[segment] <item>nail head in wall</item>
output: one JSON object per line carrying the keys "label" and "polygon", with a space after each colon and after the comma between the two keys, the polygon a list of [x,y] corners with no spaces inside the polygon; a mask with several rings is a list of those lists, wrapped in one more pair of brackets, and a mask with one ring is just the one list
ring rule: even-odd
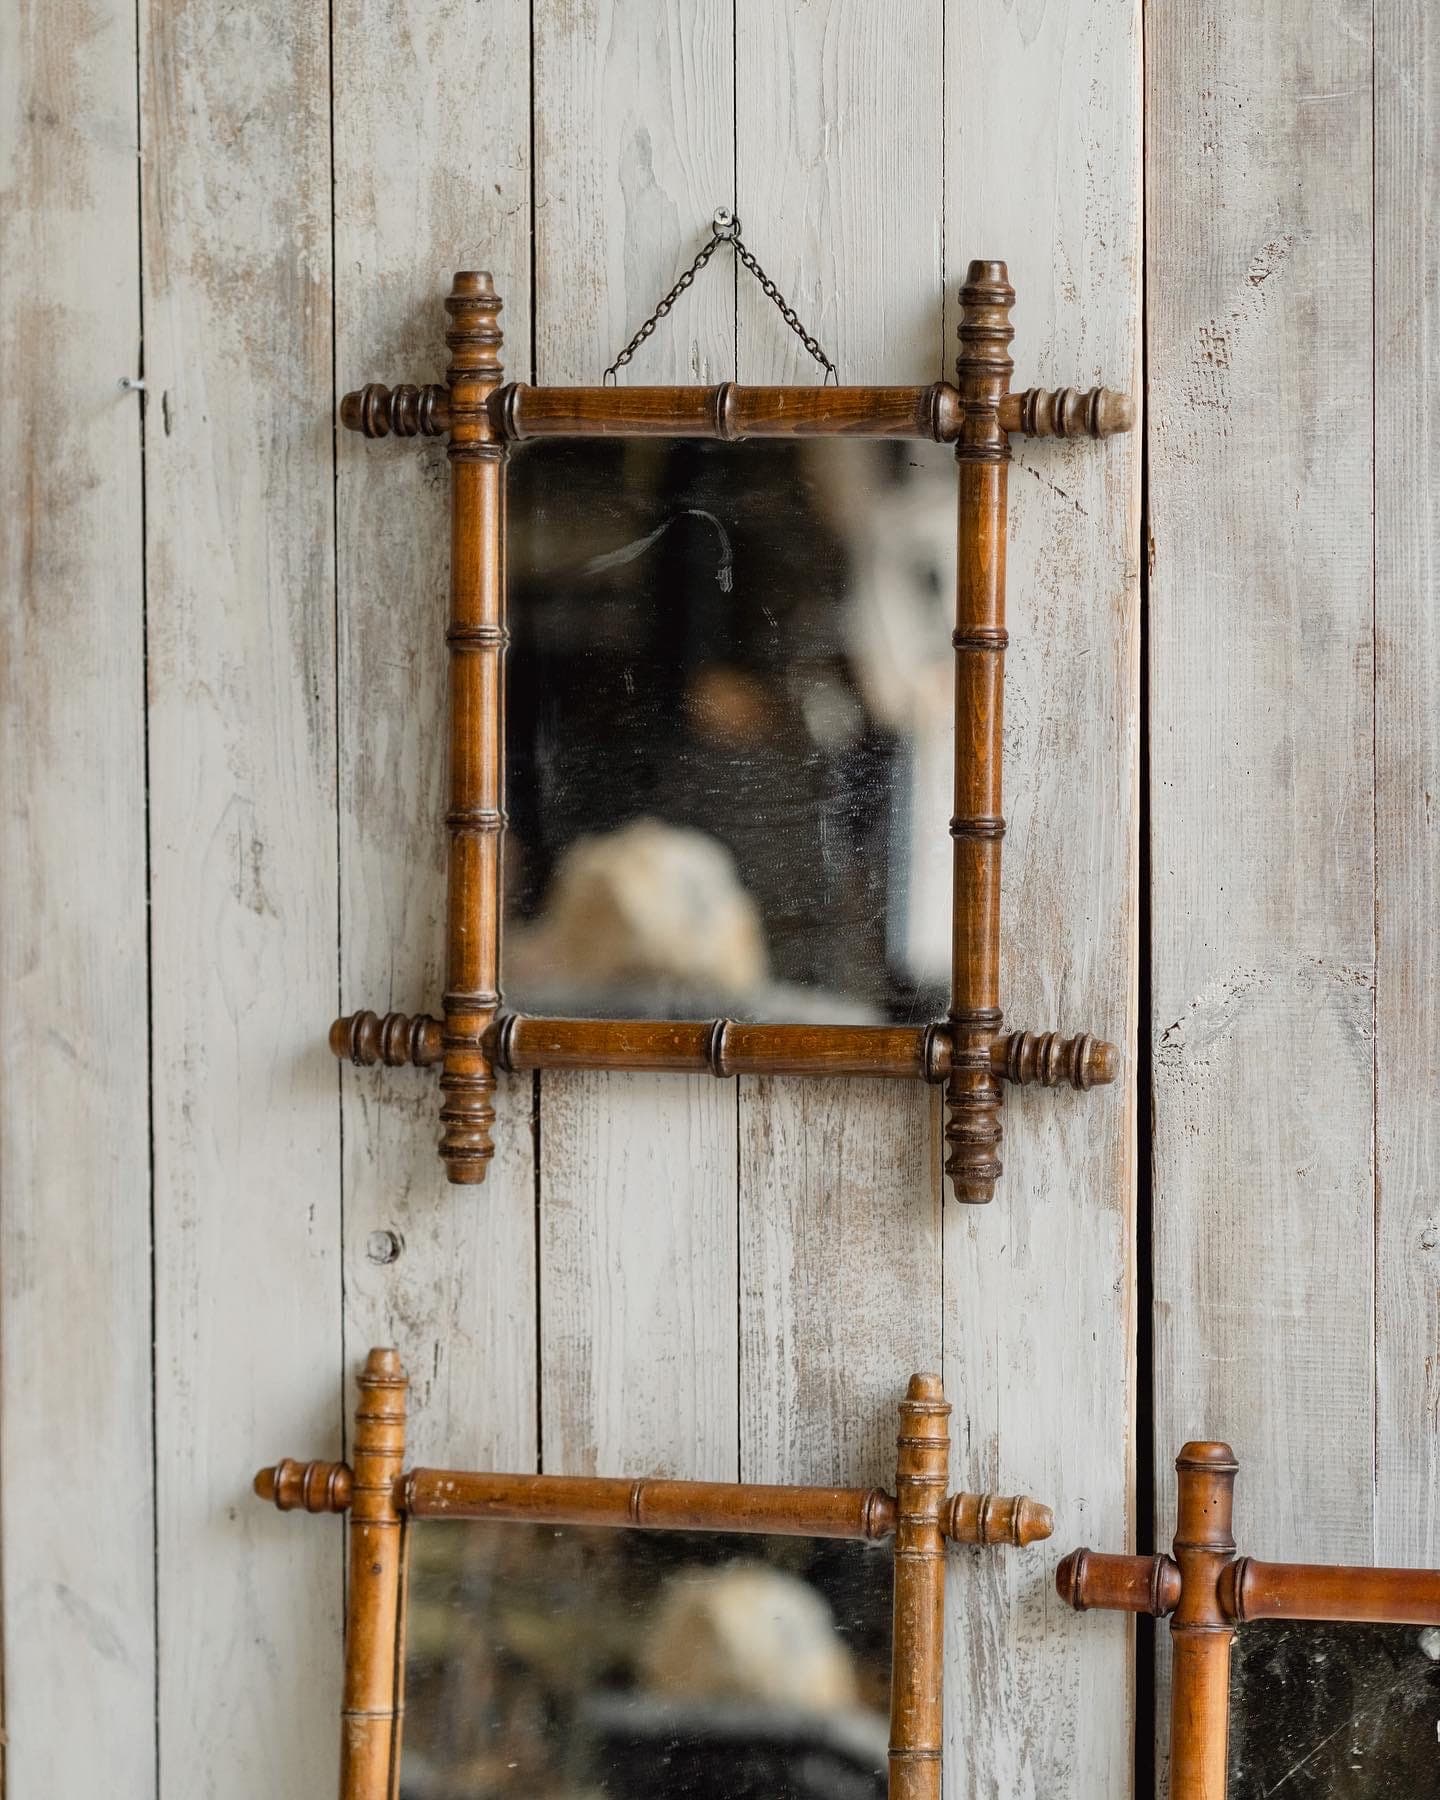
{"label": "nail head in wall", "polygon": [[380,1229],[370,1233],[367,1240],[366,1254],[369,1260],[378,1265],[387,1265],[396,1262],[402,1254],[404,1243],[401,1234],[388,1229]]}

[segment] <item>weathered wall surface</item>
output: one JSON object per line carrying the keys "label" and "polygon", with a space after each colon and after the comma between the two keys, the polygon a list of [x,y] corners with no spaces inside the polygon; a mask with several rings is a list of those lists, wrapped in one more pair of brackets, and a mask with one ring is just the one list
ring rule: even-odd
{"label": "weathered wall surface", "polygon": [[[19,0],[0,38],[4,656],[3,1423],[0,1427],[8,1783],[15,1800],[103,1789],[126,1800],[327,1789],[333,1779],[342,1564],[339,1527],[264,1513],[247,1493],[257,1463],[343,1448],[346,1380],[371,1342],[397,1342],[416,1377],[415,1454],[525,1466],[868,1481],[889,1472],[892,1400],[912,1367],[940,1364],[956,1406],[955,1478],[1052,1499],[1058,1532],[1044,1554],[951,1565],[950,1795],[1114,1797],[1131,1791],[1130,1648],[1123,1620],[1062,1616],[1048,1584],[1055,1556],[1078,1541],[1119,1547],[1134,1527],[1136,1154],[1153,1168],[1156,1533],[1169,1532],[1169,1457],[1186,1434],[1229,1435],[1245,1463],[1238,1514],[1251,1550],[1434,1561],[1440,1007],[1436,575],[1439,47],[1423,0],[1192,8],[1127,0],[754,4],[427,0],[334,8]],[[733,200],[764,263],[856,381],[932,379],[951,364],[956,285],[971,254],[1006,256],[1017,287],[1017,379],[1140,385],[1141,66],[1145,87],[1148,435],[1107,448],[1028,447],[1013,476],[1007,998],[1016,1024],[1095,1026],[1136,1052],[1139,951],[1147,955],[1154,1114],[1136,1123],[1137,1071],[1104,1099],[1012,1098],[1008,1171],[994,1207],[971,1216],[941,1201],[931,1097],[882,1085],[560,1076],[504,1088],[499,1162],[479,1193],[447,1189],[434,1158],[431,1080],[335,1071],[322,1040],[341,1006],[432,1003],[441,953],[443,490],[434,449],[335,438],[335,398],[364,379],[436,378],[450,271],[490,266],[504,295],[510,372],[546,381],[592,378],[693,250],[716,203]],[[635,367],[639,379],[809,379],[798,347],[755,294],[702,281]],[[1140,464],[1149,457],[1149,936],[1139,945]]]}

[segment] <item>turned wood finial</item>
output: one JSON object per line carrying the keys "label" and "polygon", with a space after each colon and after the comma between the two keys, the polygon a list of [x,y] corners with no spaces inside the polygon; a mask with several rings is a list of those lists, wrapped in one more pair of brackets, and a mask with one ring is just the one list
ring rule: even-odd
{"label": "turned wood finial", "polygon": [[1085,436],[1098,439],[1131,431],[1135,421],[1135,409],[1131,396],[1102,387],[1080,390],[1066,387],[1054,390],[1031,388],[1010,398],[1015,414],[1014,428],[1026,436],[1067,438]]}
{"label": "turned wood finial", "polygon": [[342,1714],[340,1794],[374,1800],[392,1793],[397,1762],[399,1703],[403,1689],[402,1522],[396,1496],[404,1463],[407,1378],[394,1348],[371,1348],[358,1379],[359,1394],[354,1423],[352,1498],[349,1531],[349,1577]]}
{"label": "turned wood finial", "polygon": [[[355,1417],[355,1488],[389,1495],[394,1475],[398,1475],[404,1452],[408,1381],[397,1349],[391,1347],[371,1348],[357,1380],[360,1397]],[[359,1465],[364,1457],[386,1466],[380,1487],[363,1479]],[[380,1508],[380,1515],[388,1517],[392,1508],[388,1500]]]}
{"label": "turned wood finial", "polygon": [[1221,1607],[1220,1580],[1235,1553],[1232,1525],[1233,1492],[1238,1467],[1229,1444],[1216,1441],[1187,1442],[1176,1459],[1178,1497],[1174,1555],[1180,1571],[1180,1595],[1171,1620],[1172,1670],[1171,1742],[1172,1800],[1203,1800],[1224,1792],[1226,1786],[1230,1651],[1234,1628]]}
{"label": "turned wood finial", "polygon": [[359,390],[348,393],[342,399],[340,413],[342,425],[371,439],[382,439],[392,432],[398,437],[441,436],[449,429],[449,393],[443,385],[433,384],[421,386],[402,384],[393,389],[378,383],[370,383]]}
{"label": "turned wood finial", "polygon": [[961,1492],[951,1496],[946,1503],[942,1517],[942,1529],[952,1542],[982,1546],[1006,1544],[1022,1547],[1050,1538],[1053,1530],[1053,1513],[1049,1507],[1026,1496],[1007,1496]]}
{"label": "turned wood finial", "polygon": [[962,459],[1000,461],[1009,456],[1008,435],[1001,425],[1000,411],[1014,366],[1008,349],[1015,333],[1010,317],[1016,298],[1004,261],[976,259],[971,262],[960,295],[961,315],[957,333],[961,347],[957,362],[957,382],[963,415],[955,453]]}
{"label": "turned wood finial", "polygon": [[1058,1596],[1076,1611],[1097,1609],[1126,1611],[1164,1617],[1174,1611],[1180,1599],[1181,1577],[1178,1565],[1168,1555],[1134,1556],[1112,1556],[1081,1548],[1068,1554],[1056,1568],[1055,1581]]}
{"label": "turned wood finial", "polygon": [[1013,1032],[995,1039],[991,1046],[992,1068],[1013,1084],[1055,1087],[1068,1084],[1081,1091],[1115,1081],[1121,1064],[1118,1047],[1087,1033],[1065,1039],[1055,1032],[1043,1033]]}
{"label": "turned wood finial", "polygon": [[[472,426],[478,423],[477,414],[488,424],[487,403],[490,393],[499,385],[503,370],[500,353],[504,334],[498,322],[503,303],[495,289],[492,275],[487,271],[460,271],[454,275],[452,288],[444,303],[451,320],[445,339],[452,355],[447,377],[452,414],[464,414]],[[465,392],[456,394],[457,383],[464,386]],[[452,417],[451,430],[457,422]]]}
{"label": "turned wood finial", "polygon": [[358,1066],[372,1066],[380,1062],[389,1067],[430,1067],[440,1062],[443,1054],[443,1027],[440,1021],[426,1014],[412,1016],[393,1011],[381,1017],[372,1011],[365,1010],[336,1019],[330,1028],[329,1045],[336,1058],[349,1061]]}
{"label": "turned wood finial", "polygon": [[938,1374],[914,1374],[901,1405],[897,1448],[890,1769],[890,1800],[939,1800],[942,1712],[944,1541],[942,1526],[950,1444],[948,1426],[951,1409]]}
{"label": "turned wood finial", "polygon": [[254,1491],[261,1499],[273,1503],[279,1511],[302,1509],[313,1514],[346,1512],[350,1506],[352,1487],[352,1470],[343,1462],[312,1461],[304,1463],[285,1457],[273,1467],[260,1470],[254,1478]]}

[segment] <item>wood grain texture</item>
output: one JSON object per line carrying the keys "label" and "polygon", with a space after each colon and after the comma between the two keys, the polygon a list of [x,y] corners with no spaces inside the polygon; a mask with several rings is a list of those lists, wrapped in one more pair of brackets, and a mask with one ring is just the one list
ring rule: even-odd
{"label": "wood grain texture", "polygon": [[749,1076],[740,1082],[741,1469],[744,1480],[860,1481],[885,1478],[893,1444],[896,1367],[935,1362],[940,1343],[940,1227],[939,1096],[931,1089],[877,1080],[798,1080]]}
{"label": "wood grain texture", "polygon": [[0,1361],[5,1387],[0,1427],[0,1584],[4,1599],[5,1791],[15,1796],[108,1792],[120,1800],[147,1800],[154,1791],[155,1628],[153,1602],[144,716],[140,399],[116,384],[140,372],[134,9],[100,0],[58,9],[24,0],[0,20],[0,714],[0,983],[7,1026],[0,1098]]}
{"label": "wood grain texture", "polygon": [[[540,1270],[543,1465],[554,1472],[628,1471],[732,1479],[736,1471],[735,1092],[705,1076],[587,1075],[541,1076]],[[536,381],[593,382],[703,242],[715,207],[728,201],[733,183],[730,5],[647,5],[621,0],[576,7],[564,0],[536,0]],[[733,286],[719,264],[704,275],[625,372],[638,382],[715,380],[733,374]]]}
{"label": "wood grain texture", "polygon": [[[489,267],[504,298],[508,362],[528,374],[530,333],[529,158],[529,9],[518,0],[478,8],[458,0],[420,0],[400,7],[338,6],[335,17],[336,365],[342,392],[371,379],[417,383],[441,378],[447,362],[443,295],[454,267]],[[448,483],[443,446],[412,438],[372,445],[342,432],[337,445],[341,997],[368,1004],[436,1003],[444,988],[445,602],[448,574]],[[450,1192],[437,1159],[434,1076],[342,1074],[347,1368],[369,1344],[396,1345],[412,1380],[410,1440],[416,1460],[462,1457],[484,1466],[527,1466],[536,1458],[532,1081],[502,1080],[497,1094],[496,1155],[482,1193]],[[485,105],[450,75],[459,66],[485,70]],[[397,83],[411,103],[394,106]]]}
{"label": "wood grain texture", "polygon": [[659,1474],[698,1479],[734,1479],[737,1470],[736,1215],[735,1093],[709,1078],[596,1073],[542,1077],[539,1256],[542,1453],[545,1472]]}
{"label": "wood grain texture", "polygon": [[1440,952],[1436,937],[1440,910],[1440,629],[1436,604],[1440,587],[1440,235],[1440,21],[1422,0],[1381,0],[1375,10],[1375,269],[1376,863],[1377,905],[1376,1038],[1377,1228],[1375,1554],[1384,1561],[1440,1562],[1440,1368],[1433,1353],[1440,1329]]}
{"label": "wood grain texture", "polygon": [[247,1474],[277,1438],[332,1455],[342,1444],[337,1077],[323,1039],[336,988],[335,770],[329,56],[326,16],[267,1],[239,9],[211,0],[177,8],[159,0],[141,9],[145,319],[150,408],[146,445],[155,1060],[155,1321],[160,1667],[158,1731],[161,1796],[333,1790],[342,1579],[339,1532],[292,1529],[247,1501]]}
{"label": "wood grain texture", "polygon": [[1316,1468],[1370,1469],[1372,1453],[1374,860],[1371,536],[1371,11],[1356,0],[1298,26],[1291,5],[1273,0],[1200,16],[1162,8],[1148,33],[1151,608],[1156,1446],[1224,1430],[1248,1469],[1244,1516],[1256,1522],[1256,1553],[1370,1555],[1373,1505],[1368,1480],[1315,1484]]}
{"label": "wood grain texture", "polygon": [[[992,1207],[974,1216],[946,1207],[944,1377],[957,1417],[955,1479],[967,1486],[1017,1485],[1056,1507],[1056,1547],[999,1562],[961,1556],[952,1563],[947,1755],[953,1794],[1022,1797],[1128,1795],[1132,1780],[1130,1635],[1120,1620],[1086,1631],[1051,1598],[1053,1554],[1105,1524],[1105,1544],[1122,1547],[1133,1530],[1134,1170],[1140,442],[1133,436],[1104,443],[1014,443],[1010,477],[1003,988],[1008,1025],[1092,1030],[1118,1042],[1126,1059],[1116,1087],[1102,1095],[1006,1093],[1005,1174]],[[987,3],[946,8],[947,366],[956,354],[957,278],[971,256],[1005,258],[1015,292],[1014,387],[1107,384],[1139,395],[1139,14],[1130,0],[1060,0],[1019,8]]]}
{"label": "wood grain texture", "polygon": [[[536,382],[593,383],[706,241],[715,208],[730,204],[734,185],[732,7],[730,0],[589,0],[534,0],[535,87]],[[734,289],[724,254],[717,257],[620,377],[641,383],[715,381],[734,375]]]}
{"label": "wood grain texture", "polygon": [[[736,201],[747,244],[838,368],[841,383],[928,381],[955,374],[941,350],[943,136],[941,29],[938,8],[921,0],[903,0],[879,10],[856,0],[817,0],[805,6],[771,6],[763,0],[736,0]],[[737,380],[759,383],[818,383],[821,372],[754,281],[740,271]]]}
{"label": "wood grain texture", "polygon": [[[740,1099],[741,1467],[745,1479],[866,1480],[885,1478],[891,1466],[895,1396],[913,1370],[939,1366],[939,1119],[936,1098],[919,1084],[742,1077]],[[940,169],[930,145],[942,122],[939,20],[934,8],[909,0],[880,14],[840,0],[799,8],[770,8],[743,0],[737,8],[737,207],[749,246],[838,365],[842,382],[932,381],[939,373]],[[754,282],[741,278],[737,378],[748,383],[809,382],[820,373]],[[877,119],[907,118],[906,131],[876,130]]]}
{"label": "wood grain texture", "polygon": [[[1297,27],[1292,6],[1271,0],[1258,7],[1151,11],[1146,36],[1151,545],[1151,713],[1156,1541],[1172,1528],[1164,1445],[1223,1431],[1251,1471],[1243,1497],[1257,1554],[1370,1556],[1373,1543],[1374,1359],[1374,735],[1371,562],[1371,8],[1354,0]],[[1352,1470],[1355,1478],[1315,1485],[1319,1467]],[[1166,1659],[1161,1655],[1158,1719],[1166,1717]]]}

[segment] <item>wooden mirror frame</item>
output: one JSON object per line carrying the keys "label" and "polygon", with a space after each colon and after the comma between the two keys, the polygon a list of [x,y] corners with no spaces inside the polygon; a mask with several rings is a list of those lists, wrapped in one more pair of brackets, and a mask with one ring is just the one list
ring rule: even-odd
{"label": "wooden mirror frame", "polygon": [[1358,1566],[1268,1563],[1237,1555],[1232,1530],[1233,1490],[1239,1466],[1228,1443],[1192,1440],[1177,1456],[1178,1500],[1174,1555],[1118,1556],[1078,1549],[1057,1567],[1056,1584],[1060,1597],[1079,1612],[1094,1608],[1170,1617],[1172,1656],[1170,1800],[1223,1800],[1227,1790],[1231,1650],[1236,1630],[1254,1620],[1278,1620],[1440,1626],[1440,1572]]}
{"label": "wooden mirror frame", "polygon": [[[1101,438],[1132,427],[1131,401],[1106,389],[1010,392],[1013,291],[1003,261],[974,261],[962,290],[957,383],[910,387],[538,387],[502,383],[500,301],[488,272],[458,272],[448,299],[450,364],[444,385],[362,388],[342,400],[341,422],[368,437],[449,435],[451,499],[447,976],[441,1018],[364,1010],[336,1020],[329,1035],[334,1054],[360,1064],[441,1066],[441,1156],[452,1183],[482,1183],[491,1157],[496,1071],[579,1069],[916,1077],[946,1086],[945,1169],[958,1200],[988,1202],[999,1174],[1003,1082],[1084,1088],[1114,1080],[1120,1064],[1116,1047],[1087,1034],[1003,1032],[999,987],[1007,486],[1010,435]],[[510,444],[543,437],[657,436],[724,440],[827,435],[925,439],[954,444],[958,475],[952,939],[951,995],[947,1018],[923,1027],[533,1018],[500,1012],[506,621],[506,461]]]}
{"label": "wooden mirror frame", "polygon": [[360,1375],[351,1464],[284,1460],[254,1477],[255,1492],[281,1509],[350,1514],[339,1800],[395,1800],[399,1779],[405,1648],[405,1594],[410,1520],[477,1519],[642,1529],[895,1541],[889,1800],[941,1800],[944,1543],[1025,1546],[1051,1535],[1050,1509],[1028,1499],[948,1492],[949,1406],[936,1375],[914,1375],[901,1405],[895,1490],[828,1488],[404,1469],[407,1378],[395,1349],[372,1349]]}

